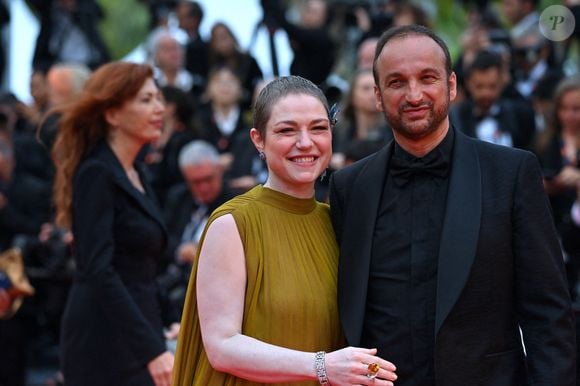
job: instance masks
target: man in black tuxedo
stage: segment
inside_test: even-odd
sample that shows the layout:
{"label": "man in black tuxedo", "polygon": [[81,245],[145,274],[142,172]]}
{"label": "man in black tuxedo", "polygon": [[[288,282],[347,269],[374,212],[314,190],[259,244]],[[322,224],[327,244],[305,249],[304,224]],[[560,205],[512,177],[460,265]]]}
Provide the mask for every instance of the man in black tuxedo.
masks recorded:
{"label": "man in black tuxedo", "polygon": [[477,53],[473,61],[465,70],[465,85],[468,92],[468,98],[452,107],[450,113],[451,123],[467,135],[493,143],[531,150],[536,128],[535,121],[535,115],[532,104],[528,100],[502,97],[502,90],[504,86],[501,56],[493,52],[484,50]]}
{"label": "man in black tuxedo", "polygon": [[376,106],[383,111],[394,133],[394,140],[378,152],[333,174],[330,189],[332,218],[340,248],[338,291],[341,321],[349,345],[378,348],[378,354],[397,366],[397,386],[458,386],[575,385],[575,340],[574,319],[565,280],[562,257],[541,180],[539,165],[532,153],[469,138],[451,126],[448,115],[449,105],[456,95],[456,79],[446,44],[427,28],[411,25],[387,30],[380,39],[374,63]]}

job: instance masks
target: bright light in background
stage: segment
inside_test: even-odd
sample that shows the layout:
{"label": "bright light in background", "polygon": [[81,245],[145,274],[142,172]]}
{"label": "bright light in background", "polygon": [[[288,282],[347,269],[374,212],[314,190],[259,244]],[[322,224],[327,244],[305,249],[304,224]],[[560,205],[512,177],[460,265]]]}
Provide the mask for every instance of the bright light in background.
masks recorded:
{"label": "bright light in background", "polygon": [[9,41],[7,47],[7,80],[8,89],[16,95],[21,101],[29,101],[30,97],[29,90],[29,81],[31,74],[31,64],[36,40],[39,30],[39,26],[36,18],[30,11],[24,0],[11,0],[9,3],[9,9],[11,20],[9,24]]}
{"label": "bright light in background", "polygon": [[[273,76],[272,70],[268,35],[266,29],[261,27],[254,37],[255,29],[262,17],[262,11],[259,0],[198,0],[204,10],[204,17],[200,30],[202,36],[207,40],[209,37],[211,28],[215,22],[221,21],[230,27],[236,36],[242,49],[247,50],[256,58],[267,80]],[[39,27],[37,19],[30,11],[24,0],[12,0],[8,2],[11,19],[8,36],[10,40],[7,46],[7,61],[8,89],[23,101],[30,101],[29,86],[32,58]],[[289,74],[289,68],[292,58],[292,54],[286,34],[279,30],[275,35],[279,68],[281,76]]]}
{"label": "bright light in background", "polygon": [[204,10],[204,18],[200,27],[200,33],[208,40],[211,28],[216,22],[221,21],[226,23],[234,32],[242,48],[247,49],[251,41],[252,34],[257,23],[262,17],[262,11],[258,0],[239,0],[235,1],[229,0],[197,0]]}

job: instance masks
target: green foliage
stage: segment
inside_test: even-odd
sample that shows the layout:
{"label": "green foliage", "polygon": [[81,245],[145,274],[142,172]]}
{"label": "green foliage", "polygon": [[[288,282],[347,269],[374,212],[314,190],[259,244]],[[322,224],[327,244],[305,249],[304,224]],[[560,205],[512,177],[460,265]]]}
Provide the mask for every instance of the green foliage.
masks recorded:
{"label": "green foliage", "polygon": [[113,60],[120,59],[130,52],[141,43],[143,42],[147,35],[149,28],[149,16],[148,11],[139,0],[98,0],[105,13],[105,18],[100,26],[105,42],[110,51]]}
{"label": "green foliage", "polygon": [[461,36],[467,25],[467,18],[466,9],[462,6],[462,2],[457,0],[439,0],[437,3],[437,16],[435,22],[434,29],[444,39],[448,46],[452,57],[454,59],[458,56],[460,48],[459,43]]}

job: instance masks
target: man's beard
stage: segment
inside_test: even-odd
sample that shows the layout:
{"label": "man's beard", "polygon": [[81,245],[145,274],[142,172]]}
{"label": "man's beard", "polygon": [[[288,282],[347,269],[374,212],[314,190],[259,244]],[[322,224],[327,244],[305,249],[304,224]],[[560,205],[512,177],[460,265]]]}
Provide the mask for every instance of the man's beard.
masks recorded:
{"label": "man's beard", "polygon": [[[427,136],[437,130],[443,121],[447,118],[449,109],[450,101],[448,97],[444,104],[438,106],[438,108],[434,108],[434,102],[425,102],[418,106],[411,106],[407,104],[400,105],[396,115],[388,113],[383,103],[383,111],[385,111],[385,117],[391,128],[398,134],[407,138],[416,140]],[[427,116],[419,122],[403,122],[404,110],[407,108],[413,108],[424,107],[429,106],[429,111]]]}

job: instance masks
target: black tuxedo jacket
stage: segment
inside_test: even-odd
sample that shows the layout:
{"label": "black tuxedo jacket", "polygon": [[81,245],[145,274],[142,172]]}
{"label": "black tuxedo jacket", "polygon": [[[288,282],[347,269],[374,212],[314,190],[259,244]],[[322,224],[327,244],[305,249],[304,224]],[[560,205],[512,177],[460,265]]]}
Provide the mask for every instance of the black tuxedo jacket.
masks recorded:
{"label": "black tuxedo jacket", "polygon": [[[500,99],[497,103],[499,107],[499,112],[496,118],[498,123],[498,127],[503,131],[511,135],[514,147],[524,149],[531,149],[536,129],[535,118],[533,108],[524,101],[504,99]],[[453,125],[469,136],[476,138],[476,129],[477,121],[473,112],[475,107],[472,100],[469,99],[456,105],[451,109],[450,118]]]}
{"label": "black tuxedo jacket", "polygon": [[[534,156],[528,152],[494,145],[470,138],[456,131],[451,167],[448,195],[439,253],[436,301],[434,362],[437,386],[493,386],[534,385],[575,386],[575,334],[573,316],[564,276],[562,257],[541,181],[540,169]],[[392,142],[380,151],[332,175],[330,200],[333,222],[340,247],[338,297],[341,320],[349,345],[359,345],[365,314],[369,268],[375,223],[393,146]],[[397,380],[398,386],[415,385],[418,380]],[[525,353],[521,343],[519,327],[523,334]],[[394,347],[393,350],[408,350],[410,347]]]}

